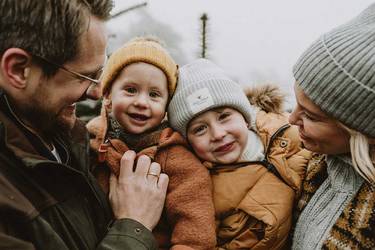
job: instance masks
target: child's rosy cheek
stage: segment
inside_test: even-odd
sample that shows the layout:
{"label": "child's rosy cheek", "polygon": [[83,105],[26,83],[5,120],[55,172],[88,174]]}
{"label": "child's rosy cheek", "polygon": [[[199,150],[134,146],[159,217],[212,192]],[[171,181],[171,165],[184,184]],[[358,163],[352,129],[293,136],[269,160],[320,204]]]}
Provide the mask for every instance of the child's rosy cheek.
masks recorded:
{"label": "child's rosy cheek", "polygon": [[198,145],[200,144],[196,145],[195,150],[198,155],[203,155],[207,153],[208,149],[202,145]]}

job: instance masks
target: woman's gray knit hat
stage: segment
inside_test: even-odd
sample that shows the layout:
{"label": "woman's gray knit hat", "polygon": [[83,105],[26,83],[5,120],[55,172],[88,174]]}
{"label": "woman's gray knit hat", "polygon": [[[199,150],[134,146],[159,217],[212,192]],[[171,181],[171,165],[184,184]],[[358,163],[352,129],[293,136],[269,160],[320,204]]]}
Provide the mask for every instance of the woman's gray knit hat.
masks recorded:
{"label": "woman's gray knit hat", "polygon": [[308,48],[298,60],[294,67],[293,72],[297,83],[308,97],[325,112],[351,128],[371,137],[375,137],[375,5],[374,3],[358,16],[347,23],[338,27],[323,35]]}
{"label": "woman's gray knit hat", "polygon": [[179,77],[177,87],[168,108],[168,119],[171,126],[185,137],[188,124],[194,117],[208,110],[224,106],[233,108],[239,111],[252,128],[255,128],[255,108],[249,102],[241,86],[230,79],[220,68],[210,61],[206,59],[199,59],[180,68],[179,73]]}

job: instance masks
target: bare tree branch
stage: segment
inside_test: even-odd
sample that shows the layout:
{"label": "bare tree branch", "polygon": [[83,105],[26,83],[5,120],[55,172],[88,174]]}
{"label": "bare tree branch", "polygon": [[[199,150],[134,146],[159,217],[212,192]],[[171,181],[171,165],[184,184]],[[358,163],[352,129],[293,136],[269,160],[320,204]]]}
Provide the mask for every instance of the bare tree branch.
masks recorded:
{"label": "bare tree branch", "polygon": [[143,2],[145,3],[138,4],[125,9],[120,11],[116,13],[111,16],[111,19],[113,19],[126,13],[135,9],[142,7],[147,6],[147,2]]}

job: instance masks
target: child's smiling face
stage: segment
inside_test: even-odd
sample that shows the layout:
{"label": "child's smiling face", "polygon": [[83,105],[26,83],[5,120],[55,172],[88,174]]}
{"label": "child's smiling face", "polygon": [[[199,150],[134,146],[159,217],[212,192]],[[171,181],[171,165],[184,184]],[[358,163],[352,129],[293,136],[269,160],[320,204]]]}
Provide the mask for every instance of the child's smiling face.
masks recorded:
{"label": "child's smiling face", "polygon": [[162,121],[165,115],[166,106],[168,101],[168,95],[167,80],[166,76],[162,70],[155,66],[147,63],[140,62],[130,64],[123,69],[113,83],[110,96],[112,113],[115,118],[120,124],[126,132],[136,134],[142,133],[159,125]]}
{"label": "child's smiling face", "polygon": [[248,135],[248,125],[242,114],[234,109],[225,107],[211,110],[205,112],[196,117],[189,123],[187,131],[187,137],[194,150],[198,157],[204,160],[216,163],[225,164],[230,164],[238,161],[246,147]]}

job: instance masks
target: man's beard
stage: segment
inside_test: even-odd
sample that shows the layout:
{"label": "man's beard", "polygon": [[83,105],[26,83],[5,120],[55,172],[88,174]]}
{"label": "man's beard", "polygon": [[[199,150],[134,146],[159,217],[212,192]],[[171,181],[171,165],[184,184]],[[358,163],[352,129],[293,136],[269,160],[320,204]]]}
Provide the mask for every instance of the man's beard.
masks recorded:
{"label": "man's beard", "polygon": [[[70,132],[75,122],[75,112],[70,112],[70,117],[65,110],[66,109],[62,109],[58,112],[52,108],[48,98],[41,89],[27,102],[14,102],[13,105],[16,109],[16,113],[23,123],[35,133],[48,143],[50,142],[58,135],[62,136],[62,138],[70,138]],[[71,119],[67,119],[68,116]]]}
{"label": "man's beard", "polygon": [[61,111],[57,113],[51,110],[44,108],[49,105],[39,105],[41,104],[36,102],[32,105],[29,105],[23,108],[22,113],[23,117],[27,120],[37,132],[37,133],[41,133],[42,138],[49,140],[51,140],[58,135],[69,136],[71,131],[72,127],[66,120],[62,119],[60,115]]}

